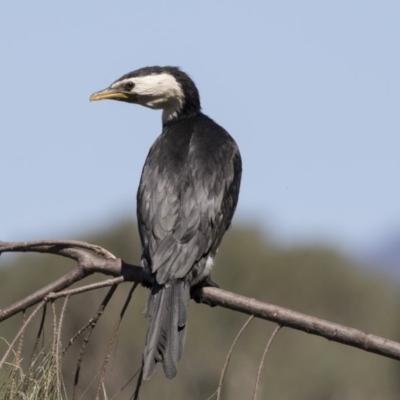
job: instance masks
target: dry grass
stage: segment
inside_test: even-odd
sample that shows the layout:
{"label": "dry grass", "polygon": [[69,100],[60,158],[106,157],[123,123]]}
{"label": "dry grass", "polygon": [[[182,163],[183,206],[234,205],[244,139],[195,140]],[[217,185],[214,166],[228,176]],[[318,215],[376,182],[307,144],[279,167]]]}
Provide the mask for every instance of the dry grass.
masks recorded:
{"label": "dry grass", "polygon": [[23,368],[22,363],[23,361],[18,350],[13,352],[14,358],[11,362],[7,362],[0,375],[0,382],[2,382],[0,389],[0,398],[6,400],[36,400],[40,399],[47,400],[62,400],[67,399],[66,393],[61,374],[58,374],[57,364],[61,361],[56,358],[55,340],[51,339],[41,350],[38,354],[33,357],[27,369]]}

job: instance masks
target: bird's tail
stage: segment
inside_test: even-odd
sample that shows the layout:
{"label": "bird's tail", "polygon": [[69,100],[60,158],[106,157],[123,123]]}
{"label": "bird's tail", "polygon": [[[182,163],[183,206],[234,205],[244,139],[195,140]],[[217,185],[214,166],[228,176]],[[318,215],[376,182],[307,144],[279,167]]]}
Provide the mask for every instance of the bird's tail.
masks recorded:
{"label": "bird's tail", "polygon": [[143,356],[143,379],[148,379],[154,374],[156,363],[162,362],[165,374],[167,378],[172,379],[176,376],[177,370],[177,362],[182,356],[186,333],[187,310],[190,298],[190,285],[181,280],[178,280],[165,285],[154,284],[151,291],[145,312],[145,316],[150,317]]}

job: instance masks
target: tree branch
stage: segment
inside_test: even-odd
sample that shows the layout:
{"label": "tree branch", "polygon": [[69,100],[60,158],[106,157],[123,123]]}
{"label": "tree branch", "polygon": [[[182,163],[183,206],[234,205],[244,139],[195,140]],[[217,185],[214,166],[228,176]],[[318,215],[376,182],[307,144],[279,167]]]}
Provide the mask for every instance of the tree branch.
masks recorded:
{"label": "tree branch", "polygon": [[[250,315],[311,334],[327,338],[327,339],[400,361],[400,343],[396,342],[363,332],[359,330],[307,315],[220,289],[209,287],[199,289],[199,294],[206,300],[212,304]],[[0,255],[4,252],[37,252],[55,254],[73,259],[79,264],[76,268],[55,281],[5,309],[0,311],[0,322],[44,300],[51,292],[58,292],[94,273],[100,273],[117,277],[122,276],[124,281],[145,282],[151,279],[141,267],[128,264],[120,259],[109,258],[108,251],[97,246],[94,254],[86,250],[94,251],[92,245],[86,245],[82,246],[82,242],[66,241],[40,241],[38,242],[30,242],[12,243],[0,242]]]}
{"label": "tree branch", "polygon": [[387,357],[398,360],[400,360],[400,343],[367,333],[359,330],[318,318],[243,296],[220,289],[208,287],[202,289],[202,294],[205,299],[216,305],[236,311],[237,311],[276,323],[282,326],[288,327],[344,344]]}
{"label": "tree branch", "polygon": [[[50,293],[56,293],[69,287],[73,284],[81,280],[94,273],[100,273],[117,277],[121,276],[127,281],[143,282],[148,276],[141,267],[128,264],[119,259],[109,257],[109,252],[101,247],[74,241],[63,241],[59,240],[55,241],[43,240],[45,241],[25,242],[19,242],[15,243],[7,242],[0,242],[0,254],[7,252],[37,252],[58,255],[72,259],[78,263],[77,267],[61,277],[10,306],[5,309],[0,309],[0,322],[38,303],[46,298]],[[94,254],[85,250],[95,251],[97,255]],[[96,256],[102,254],[104,258]]]}

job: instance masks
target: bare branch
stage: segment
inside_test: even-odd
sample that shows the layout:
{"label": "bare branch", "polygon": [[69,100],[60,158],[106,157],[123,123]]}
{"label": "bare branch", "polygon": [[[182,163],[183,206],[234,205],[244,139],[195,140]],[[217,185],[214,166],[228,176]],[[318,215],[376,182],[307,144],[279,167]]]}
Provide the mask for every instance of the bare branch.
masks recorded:
{"label": "bare branch", "polygon": [[206,400],[208,400],[212,399],[215,395],[216,393],[217,397],[217,400],[221,399],[220,398],[222,388],[224,379],[228,368],[231,356],[238,340],[246,328],[252,320],[254,316],[252,315],[251,315],[244,324],[236,336],[230,348],[225,361],[224,365],[222,369],[218,386],[217,390]]}
{"label": "bare branch", "polygon": [[324,337],[327,339],[361,349],[370,352],[394,359],[400,360],[400,343],[396,342],[363,332],[359,330],[294,311],[281,307],[246,297],[217,288],[208,287],[202,289],[202,296],[213,304],[236,311],[242,312],[256,317],[274,322],[280,325],[303,331],[310,334]]}
{"label": "bare branch", "polygon": [[31,377],[32,369],[34,362],[35,356],[36,356],[39,343],[41,337],[44,329],[44,326],[47,308],[47,304],[46,302],[43,308],[41,320],[39,328],[33,348],[30,359],[28,369],[25,380],[24,386],[24,390],[26,390],[29,381]]}
{"label": "bare branch", "polygon": [[66,355],[65,354],[73,343],[78,339],[80,335],[90,327],[94,321],[94,317],[88,321],[86,325],[79,329],[77,333],[70,339],[67,345],[64,349],[62,353],[62,356]]}
{"label": "bare branch", "polygon": [[81,280],[87,276],[84,269],[78,267],[51,283],[15,303],[3,310],[0,310],[0,322],[7,319],[16,314],[44,300],[47,295],[52,292],[57,292],[63,289],[72,285],[72,284]]}
{"label": "bare branch", "polygon": [[[139,373],[142,375],[142,366],[141,366],[128,381],[127,383],[122,386],[119,390],[110,400],[114,400],[117,396],[124,391],[127,387]],[[141,375],[138,379],[137,384],[138,385],[140,378],[140,384],[142,380],[142,379]],[[130,400],[134,399],[135,400],[134,396],[136,395],[134,394],[133,393]],[[136,394],[136,389],[135,392]],[[138,397],[138,394],[137,395]]]}
{"label": "bare branch", "polygon": [[124,277],[116,277],[118,278],[113,278],[96,283],[90,284],[73,289],[61,291],[56,293],[52,292],[45,298],[49,300],[54,300],[61,297],[70,297],[70,296],[82,293],[100,288],[110,286],[124,282]]}
{"label": "bare branch", "polygon": [[85,337],[84,342],[81,348],[80,352],[75,371],[74,385],[73,390],[73,394],[72,399],[75,400],[77,399],[77,389],[82,361],[83,361],[83,357],[90,339],[92,333],[99,319],[103,313],[108,303],[109,302],[118,286],[117,284],[114,284],[109,290],[106,295],[101,304],[96,314],[92,319],[92,322],[88,331]]}
{"label": "bare branch", "polygon": [[139,371],[140,371],[137,382],[134,394],[133,395],[131,398],[131,400],[139,400],[139,394],[141,385],[143,381],[143,366],[142,366]]}
{"label": "bare branch", "polygon": [[102,368],[101,372],[97,391],[95,400],[99,399],[101,387],[104,385],[104,381],[106,372],[107,365],[114,345],[115,340],[118,334],[119,328],[123,318],[126,310],[132,298],[133,293],[139,283],[134,283],[128,294],[127,298],[122,309],[118,320],[117,321],[113,331],[112,336],[110,340],[106,355]]}
{"label": "bare branch", "polygon": [[74,240],[39,240],[41,241],[20,242],[12,243],[4,242],[0,241],[0,254],[3,252],[17,252],[44,252],[49,253],[52,247],[55,252],[57,249],[74,248],[78,248],[92,251],[96,254],[107,259],[117,259],[114,255],[107,250],[97,245],[89,244],[90,243]]}
{"label": "bare branch", "polygon": [[[303,331],[312,334],[324,337],[330,340],[358,348],[393,359],[400,360],[400,343],[395,342],[348,327],[287,309],[216,288],[206,287],[199,290],[199,295],[212,304],[274,322],[280,325]],[[69,247],[72,241],[57,241],[57,245],[48,245],[49,241],[33,242],[12,243],[0,242],[0,252],[25,251],[31,251],[54,254],[74,259],[78,262],[78,266],[67,274],[32,294],[5,309],[0,311],[0,322],[42,301],[52,292],[58,292],[65,289],[74,283],[94,273],[100,273],[117,277],[123,277],[124,281],[147,282],[151,280],[143,268],[125,263],[120,259],[104,259],[87,251],[81,244],[79,248]]]}
{"label": "bare branch", "polygon": [[263,368],[265,359],[270,346],[273,340],[280,329],[281,327],[279,324],[274,330],[271,335],[264,350],[260,364],[259,368],[255,385],[253,400],[257,400],[257,395],[261,373]]}
{"label": "bare branch", "polygon": [[[52,254],[63,256],[75,260],[78,264],[78,266],[60,278],[8,307],[0,311],[0,322],[38,303],[51,293],[59,292],[77,282],[94,273],[100,273],[117,277],[123,277],[125,281],[130,281],[141,282],[148,278],[143,268],[125,263],[120,259],[108,257],[111,253],[100,247],[77,241],[64,241],[60,240],[52,241],[19,242],[0,242],[0,255],[5,252],[36,252]],[[87,250],[94,251],[98,254],[103,254],[105,258],[101,258]]]}

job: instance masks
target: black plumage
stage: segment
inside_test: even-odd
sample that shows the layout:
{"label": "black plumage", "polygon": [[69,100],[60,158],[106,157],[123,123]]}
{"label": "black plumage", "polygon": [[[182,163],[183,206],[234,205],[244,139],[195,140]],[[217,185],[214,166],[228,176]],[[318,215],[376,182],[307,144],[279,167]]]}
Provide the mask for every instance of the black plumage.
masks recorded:
{"label": "black plumage", "polygon": [[[128,96],[117,100],[134,102],[153,108],[164,108],[163,130],[149,151],[143,170],[137,196],[137,217],[142,249],[142,264],[152,275],[151,291],[145,313],[150,318],[143,358],[143,377],[148,380],[154,372],[156,363],[162,362],[166,376],[171,379],[176,375],[177,362],[181,358],[185,339],[187,314],[191,287],[212,283],[209,276],[213,260],[225,232],[229,228],[238,200],[241,176],[241,157],[236,143],[224,129],[201,112],[199,95],[195,84],[185,73],[174,67],[147,67],[125,75],[107,89],[92,96],[94,100],[113,97],[107,93],[118,91],[118,96]],[[166,74],[172,76],[175,81],[170,81]],[[164,84],[165,89],[157,87]]]}

